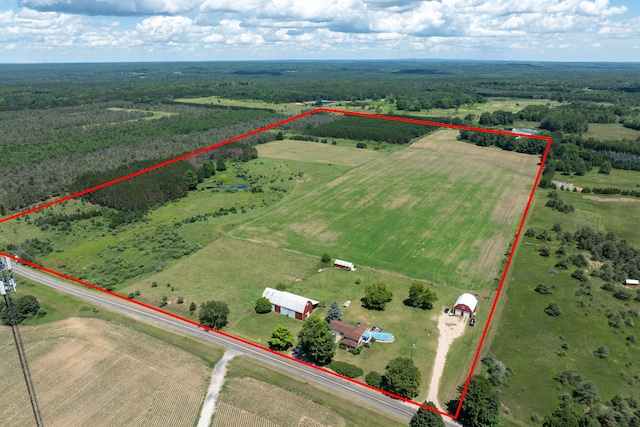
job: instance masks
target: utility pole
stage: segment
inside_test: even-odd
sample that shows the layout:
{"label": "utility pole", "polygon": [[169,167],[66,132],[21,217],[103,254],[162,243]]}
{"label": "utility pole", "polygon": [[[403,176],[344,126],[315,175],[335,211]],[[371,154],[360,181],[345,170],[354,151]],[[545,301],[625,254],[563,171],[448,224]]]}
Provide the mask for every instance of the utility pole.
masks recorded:
{"label": "utility pole", "polygon": [[4,298],[7,314],[21,365],[33,413],[38,427],[42,427],[43,423],[37,402],[35,390],[32,382],[21,337],[19,331],[17,321],[10,296],[10,292],[16,292],[16,284],[12,269],[11,259],[7,257],[0,257],[0,293]]}

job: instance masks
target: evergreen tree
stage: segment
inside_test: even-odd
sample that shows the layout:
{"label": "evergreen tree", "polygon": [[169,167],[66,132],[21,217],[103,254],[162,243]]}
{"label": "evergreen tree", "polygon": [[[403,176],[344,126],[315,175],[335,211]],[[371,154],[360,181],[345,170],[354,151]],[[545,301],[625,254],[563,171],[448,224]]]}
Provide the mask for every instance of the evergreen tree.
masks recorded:
{"label": "evergreen tree", "polygon": [[331,304],[328,313],[326,317],[326,322],[330,322],[333,320],[341,320],[343,315],[342,311],[337,301],[334,300]]}
{"label": "evergreen tree", "polygon": [[216,168],[217,171],[226,171],[227,168],[225,162],[223,158],[219,158],[217,161]]}

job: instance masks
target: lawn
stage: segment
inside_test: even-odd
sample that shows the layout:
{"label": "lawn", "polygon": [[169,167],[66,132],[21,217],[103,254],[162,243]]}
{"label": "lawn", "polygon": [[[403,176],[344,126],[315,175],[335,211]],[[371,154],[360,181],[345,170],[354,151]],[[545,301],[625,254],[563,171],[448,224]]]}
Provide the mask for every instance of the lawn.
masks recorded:
{"label": "lawn", "polygon": [[[437,341],[437,326],[434,314],[448,304],[452,304],[460,293],[459,289],[443,286],[434,288],[439,298],[435,309],[426,311],[405,306],[403,302],[407,295],[412,279],[363,267],[354,272],[348,272],[323,265],[317,257],[271,247],[264,244],[223,237],[164,271],[122,290],[125,295],[138,289],[142,291],[139,300],[152,305],[160,305],[163,296],[168,296],[168,305],[163,308],[182,316],[196,318],[197,313],[191,317],[187,309],[192,301],[197,305],[208,300],[224,300],[230,308],[229,325],[223,329],[232,335],[255,342],[266,347],[272,331],[278,324],[287,327],[297,336],[303,322],[276,313],[256,314],[254,310],[255,302],[266,287],[278,288],[320,301],[320,306],[313,313],[324,318],[332,301],[336,299],[341,305],[348,300],[353,301],[348,308],[343,308],[344,320],[353,324],[361,322],[370,327],[377,326],[394,335],[396,340],[391,344],[375,343],[356,356],[340,349],[336,354],[336,359],[350,362],[368,371],[375,370],[382,373],[388,361],[395,357],[411,355],[411,343],[418,342],[418,350],[414,351],[413,357],[423,374],[422,391],[426,393]],[[383,281],[395,294],[385,311],[365,310],[359,301],[364,295],[364,285]],[[176,303],[178,295],[185,300],[181,305]],[[322,273],[316,271],[324,266]],[[359,277],[361,284],[355,283]]]}
{"label": "lawn", "polygon": [[[603,403],[616,396],[637,396],[636,382],[640,377],[640,369],[636,366],[640,351],[637,345],[626,345],[626,336],[640,333],[637,325],[626,324],[619,328],[610,327],[605,313],[608,308],[616,312],[640,309],[638,301],[620,301],[600,288],[602,280],[590,277],[590,285],[579,287],[578,281],[569,277],[576,267],[572,266],[567,270],[553,268],[559,257],[555,255],[547,258],[539,256],[537,249],[542,242],[534,237],[524,237],[515,254],[506,291],[506,300],[499,323],[495,324],[489,349],[514,372],[509,385],[502,390],[502,402],[515,420],[528,423],[534,415],[540,417],[552,412],[559,404],[558,395],[572,392],[573,388],[561,385],[552,378],[564,369],[570,369],[595,384]],[[637,219],[640,215],[640,202],[621,201],[619,196],[598,196],[569,192],[559,192],[564,201],[575,205],[577,212],[569,214],[560,213],[545,206],[547,190],[541,190],[536,197],[526,228],[533,228],[537,234],[544,230],[555,236],[551,228],[556,223],[560,223],[564,230],[573,232],[579,227],[588,225],[601,232],[614,231],[620,239],[625,239],[637,249],[640,245],[640,233],[637,227]],[[570,179],[580,185],[599,186],[627,186],[636,181],[640,175],[636,172],[613,170],[610,176],[592,172],[584,176]],[[551,317],[543,311],[551,302],[556,302],[562,310],[560,316]],[[605,360],[597,357],[592,353],[600,345],[606,346],[611,354]],[[552,295],[541,295],[533,290],[539,282],[552,288]],[[553,254],[560,245],[556,240],[547,243]],[[579,253],[574,244],[566,246],[573,253]],[[599,263],[591,263],[591,269]],[[591,256],[585,252],[587,259]]]}
{"label": "lawn", "polygon": [[392,271],[442,284],[468,289],[484,289],[493,282],[503,254],[522,214],[537,166],[537,157],[478,147],[454,140],[458,132],[443,129],[404,149],[367,162],[325,185],[298,198],[285,200],[270,213],[237,228],[232,234],[239,238],[265,240],[277,246],[312,254],[327,252],[338,258],[380,269]]}

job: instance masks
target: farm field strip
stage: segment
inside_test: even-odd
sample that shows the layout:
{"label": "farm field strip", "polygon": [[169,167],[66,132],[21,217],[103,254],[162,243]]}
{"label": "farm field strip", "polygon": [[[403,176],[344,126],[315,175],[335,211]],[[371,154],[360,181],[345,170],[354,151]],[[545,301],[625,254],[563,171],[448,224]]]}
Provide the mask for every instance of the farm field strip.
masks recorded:
{"label": "farm field strip", "polygon": [[305,421],[312,420],[315,426],[327,426],[338,427],[345,426],[345,421],[340,415],[325,407],[270,384],[250,378],[232,378],[226,380],[224,388],[220,395],[218,404],[226,404],[238,408],[242,408],[246,411],[262,419],[271,420],[278,425],[284,427],[296,427],[302,425]]}
{"label": "farm field strip", "polygon": [[287,140],[275,141],[257,146],[259,158],[270,157],[288,160],[292,160],[319,163],[327,163],[351,166],[356,166],[366,162],[380,157],[380,154],[374,151],[360,149],[351,147],[337,146],[307,141]]}
{"label": "farm field strip", "polygon": [[[21,329],[44,422],[53,425],[138,425],[163,423],[191,426],[197,418],[198,409],[206,389],[207,370],[205,365],[196,357],[135,331],[96,319],[71,319]],[[17,396],[26,395],[20,369],[16,367],[0,379],[0,388]],[[15,413],[14,417],[6,421],[5,426],[23,426],[33,421],[27,401],[22,401],[22,408],[3,409],[3,413]],[[6,339],[0,347],[0,357],[4,360],[15,360],[8,355],[14,351],[13,343]]]}

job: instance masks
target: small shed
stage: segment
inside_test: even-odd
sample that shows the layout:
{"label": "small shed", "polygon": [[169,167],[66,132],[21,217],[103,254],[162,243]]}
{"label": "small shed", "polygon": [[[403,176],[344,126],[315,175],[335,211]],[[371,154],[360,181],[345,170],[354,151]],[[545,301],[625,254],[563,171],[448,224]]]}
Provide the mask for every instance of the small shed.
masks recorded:
{"label": "small shed", "polygon": [[312,311],[320,302],[302,296],[270,288],[266,288],[263,292],[262,296],[268,298],[272,305],[272,311],[283,314],[296,319],[301,320],[308,318]]}
{"label": "small shed", "polygon": [[476,297],[473,295],[468,293],[464,293],[459,296],[454,305],[453,309],[454,315],[462,316],[467,318],[474,317],[478,302]]}
{"label": "small shed", "polygon": [[355,267],[353,263],[337,259],[336,259],[334,263],[334,267],[336,268],[345,269],[349,271],[355,271]]}
{"label": "small shed", "polygon": [[638,286],[640,285],[640,281],[636,279],[626,279],[624,284],[626,285],[624,286]]}

